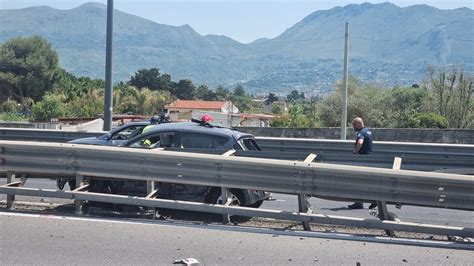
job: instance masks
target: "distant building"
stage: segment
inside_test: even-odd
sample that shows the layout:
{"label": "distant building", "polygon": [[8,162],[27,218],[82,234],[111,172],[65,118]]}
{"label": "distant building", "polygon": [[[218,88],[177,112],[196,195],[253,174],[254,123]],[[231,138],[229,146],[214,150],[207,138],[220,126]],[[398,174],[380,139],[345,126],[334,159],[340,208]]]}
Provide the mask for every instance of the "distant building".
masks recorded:
{"label": "distant building", "polygon": [[269,127],[271,122],[276,116],[265,114],[231,113],[214,112],[210,111],[192,110],[192,118],[198,119],[204,115],[210,115],[212,118],[212,124],[225,127],[235,127],[239,126],[246,127]]}
{"label": "distant building", "polygon": [[191,119],[193,111],[205,111],[222,113],[227,114],[235,114],[239,112],[238,108],[230,101],[212,101],[190,100],[178,100],[174,102],[165,106],[169,113],[172,121],[187,120]]}

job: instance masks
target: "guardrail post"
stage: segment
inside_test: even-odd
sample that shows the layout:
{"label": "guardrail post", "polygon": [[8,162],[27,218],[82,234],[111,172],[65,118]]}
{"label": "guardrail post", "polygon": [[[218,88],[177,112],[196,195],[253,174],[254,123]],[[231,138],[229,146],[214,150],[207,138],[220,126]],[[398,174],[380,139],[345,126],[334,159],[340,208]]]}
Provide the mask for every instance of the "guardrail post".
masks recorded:
{"label": "guardrail post", "polygon": [[[75,214],[78,215],[83,215],[83,201],[81,200],[75,200]],[[84,186],[84,176],[82,175],[76,175],[76,187],[79,188],[83,186]]]}
{"label": "guardrail post", "polygon": [[[308,213],[306,214],[312,213],[312,208],[309,202],[310,195],[300,194],[298,196],[298,200],[299,212],[302,213]],[[305,158],[304,162],[307,163],[311,163],[316,159],[317,155],[312,153],[311,153]],[[302,222],[303,228],[306,231],[311,231],[310,223],[308,222]]]}
{"label": "guardrail post", "polygon": [[[313,211],[311,211],[312,209],[309,202],[309,196],[303,194],[299,194],[301,195],[298,195],[298,200],[299,212],[302,213],[310,213]],[[303,228],[306,231],[311,231],[310,223],[308,222],[302,222]]]}
{"label": "guardrail post", "polygon": [[[155,190],[155,185],[154,181],[151,181],[147,180],[146,183],[147,191],[147,195],[151,195]],[[156,213],[156,208],[148,208],[148,210],[153,210],[153,213],[155,219]]]}
{"label": "guardrail post", "polygon": [[[222,187],[221,189],[222,205],[224,205],[225,206],[230,204],[231,200],[232,200],[230,196],[229,189],[225,187]],[[223,223],[226,224],[230,223],[230,215],[228,214],[223,214]]]}
{"label": "guardrail post", "polygon": [[[394,220],[390,218],[386,203],[386,201],[376,201],[378,209],[379,217],[380,220]],[[401,168],[401,164],[402,158],[398,157],[395,157],[394,160],[392,168],[394,170],[400,170]],[[394,237],[395,235],[394,231],[392,230],[385,230],[386,234],[389,236]]]}
{"label": "guardrail post", "polygon": [[[386,203],[385,201],[377,201],[377,205],[379,214],[379,219],[383,221],[384,220],[390,220],[390,219]],[[393,237],[395,236],[395,234],[393,230],[384,230],[388,236]]]}
{"label": "guardrail post", "polygon": [[[7,209],[14,210],[15,208],[14,203],[15,199],[15,195],[7,195]],[[15,173],[13,172],[7,172],[7,184],[9,184],[15,182]]]}
{"label": "guardrail post", "polygon": [[[230,195],[229,188],[223,187],[221,187],[221,191],[222,205],[227,206],[231,203],[232,200]],[[232,156],[235,154],[236,150],[231,149],[223,153],[222,156],[228,157],[226,156]],[[228,214],[223,214],[223,223],[226,224],[230,223],[230,215]],[[218,168],[219,170],[221,169],[219,168]]]}

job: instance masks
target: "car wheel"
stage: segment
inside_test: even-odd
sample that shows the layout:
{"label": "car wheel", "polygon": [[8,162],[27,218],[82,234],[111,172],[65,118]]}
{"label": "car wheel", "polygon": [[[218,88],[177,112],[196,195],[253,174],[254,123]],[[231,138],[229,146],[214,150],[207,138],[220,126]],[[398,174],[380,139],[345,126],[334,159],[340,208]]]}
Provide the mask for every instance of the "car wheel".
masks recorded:
{"label": "car wheel", "polygon": [[[231,201],[230,205],[233,206],[246,206],[245,201],[243,195],[240,191],[236,190],[233,190],[228,192],[231,199]],[[222,198],[222,194],[220,189],[212,189],[205,201],[210,204],[222,204],[223,199]]]}
{"label": "car wheel", "polygon": [[[233,190],[229,191],[230,197],[231,197],[231,201],[230,205],[233,206],[239,206],[246,207],[243,193],[241,191],[233,189]],[[208,197],[206,199],[206,203],[213,204],[222,204],[222,197],[221,190],[219,189],[212,189]],[[235,215],[234,214],[231,218],[232,222],[243,223],[241,222],[246,222],[251,219],[251,217]]]}

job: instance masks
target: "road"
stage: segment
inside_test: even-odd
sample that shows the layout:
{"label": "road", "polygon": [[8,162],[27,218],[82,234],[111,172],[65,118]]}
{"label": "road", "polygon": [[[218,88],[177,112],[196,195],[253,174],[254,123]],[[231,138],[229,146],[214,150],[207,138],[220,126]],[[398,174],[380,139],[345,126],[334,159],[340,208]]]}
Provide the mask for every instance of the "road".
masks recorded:
{"label": "road", "polygon": [[281,234],[277,231],[265,230],[259,232],[240,230],[232,226],[209,226],[152,221],[147,222],[141,221],[52,216],[0,212],[0,261],[1,265],[22,264],[137,264],[170,265],[174,260],[190,257],[195,258],[203,264],[240,265],[270,264],[275,265],[356,265],[359,261],[360,265],[420,265],[440,265],[445,264],[464,265],[472,261],[472,250],[461,250],[358,241],[328,239],[320,236],[314,238],[309,232],[307,236],[290,236]]}
{"label": "road", "polygon": [[[411,206],[403,206],[399,209],[392,205],[388,205],[388,210],[398,216],[402,221],[433,224],[457,226],[474,227],[474,212],[468,211],[453,210],[434,208],[430,208]],[[346,206],[353,203],[351,202],[344,202],[332,201],[315,198],[311,198],[310,202],[316,212],[324,214],[355,217],[362,218],[373,218],[369,212],[368,207],[369,204],[364,204],[365,208],[366,209],[352,210]],[[274,194],[275,201],[266,201],[262,206],[262,208],[297,211],[298,209],[297,196],[293,195],[279,194]]]}
{"label": "road", "polygon": [[[428,208],[412,206],[404,206],[400,209],[396,209],[395,206],[388,206],[389,211],[395,213],[402,221],[457,226],[474,227],[474,212],[442,209],[436,208]],[[366,209],[358,210],[352,210],[346,207],[352,202],[344,202],[330,201],[311,197],[310,201],[316,212],[324,214],[355,217],[362,218],[374,218],[370,214],[367,208],[369,204],[365,204]],[[297,196],[274,193],[273,195],[274,201],[265,201],[261,208],[265,208],[279,210],[298,211]],[[46,179],[32,179],[27,180],[25,187],[52,189],[56,189],[55,181]],[[36,201],[61,203],[71,203],[71,200],[51,199],[47,198],[41,199],[30,197],[17,196],[17,200],[22,201]],[[6,178],[0,178],[0,185],[5,184]],[[5,200],[6,195],[0,195],[0,200]]]}

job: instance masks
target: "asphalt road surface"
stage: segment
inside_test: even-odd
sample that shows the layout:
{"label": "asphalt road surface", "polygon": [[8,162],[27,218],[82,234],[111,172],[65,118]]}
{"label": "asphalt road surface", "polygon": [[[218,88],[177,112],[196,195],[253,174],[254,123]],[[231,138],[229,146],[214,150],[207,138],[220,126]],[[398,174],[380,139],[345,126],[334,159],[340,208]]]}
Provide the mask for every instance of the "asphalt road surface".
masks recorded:
{"label": "asphalt road surface", "polygon": [[232,230],[233,226],[208,226],[185,224],[173,224],[167,222],[82,218],[0,212],[0,265],[21,264],[46,264],[50,265],[65,264],[139,264],[170,265],[176,260],[189,257],[197,259],[201,264],[240,265],[353,265],[418,265],[467,265],[472,259],[472,251],[356,241],[330,239],[308,236],[289,236],[271,232],[249,232]]}
{"label": "asphalt road surface", "polygon": [[[470,211],[450,210],[446,209],[409,206],[403,206],[399,209],[392,205],[388,205],[388,211],[397,215],[399,219],[403,221],[429,224],[448,225],[455,226],[474,227],[474,212]],[[369,204],[364,204],[365,209],[352,210],[346,206],[354,202],[344,202],[332,201],[315,198],[311,198],[310,202],[316,212],[329,215],[347,216],[351,217],[366,218],[373,218],[368,209]],[[293,195],[279,194],[273,194],[274,201],[265,201],[261,208],[298,211],[297,196]]]}

